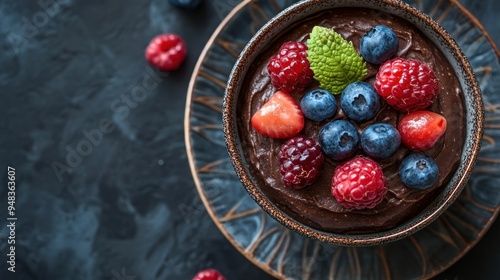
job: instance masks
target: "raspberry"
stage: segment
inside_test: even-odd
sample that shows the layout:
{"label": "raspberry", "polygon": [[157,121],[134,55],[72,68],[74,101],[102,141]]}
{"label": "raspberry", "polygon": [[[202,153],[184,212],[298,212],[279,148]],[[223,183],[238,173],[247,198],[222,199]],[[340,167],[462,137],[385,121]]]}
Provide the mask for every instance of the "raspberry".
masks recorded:
{"label": "raspberry", "polygon": [[214,269],[206,269],[204,270],[199,272],[194,276],[192,280],[226,280],[226,276],[225,278],[218,270]]}
{"label": "raspberry", "polygon": [[279,154],[280,171],[285,186],[294,189],[301,189],[313,183],[319,175],[320,169],[323,163],[324,159],[321,149],[314,139],[302,136],[297,136],[290,139],[282,145]]}
{"label": "raspberry", "polygon": [[272,56],[267,67],[268,72],[270,75],[273,85],[276,89],[284,91],[291,94],[296,93],[301,93],[313,80],[314,73],[310,68],[310,64],[307,58],[307,52],[306,54],[307,47],[304,43],[298,42],[285,42],[280,48],[277,55]]}
{"label": "raspberry", "polygon": [[434,72],[425,64],[417,60],[406,60],[402,58],[395,58],[383,64],[380,68],[374,85],[377,91],[388,104],[400,111],[407,113],[426,108],[433,102],[439,91],[439,82]]}
{"label": "raspberry", "polygon": [[187,48],[185,43],[182,38],[177,35],[173,34],[163,34],[159,35],[152,39],[150,43],[146,49],[145,54],[147,61],[161,70],[165,71],[169,71],[178,69],[184,60],[186,56],[187,52]]}
{"label": "raspberry", "polygon": [[338,203],[345,207],[357,209],[373,208],[382,201],[387,192],[387,182],[380,165],[371,159],[363,156],[358,156],[346,162],[335,169],[331,187],[332,195],[337,199]]}

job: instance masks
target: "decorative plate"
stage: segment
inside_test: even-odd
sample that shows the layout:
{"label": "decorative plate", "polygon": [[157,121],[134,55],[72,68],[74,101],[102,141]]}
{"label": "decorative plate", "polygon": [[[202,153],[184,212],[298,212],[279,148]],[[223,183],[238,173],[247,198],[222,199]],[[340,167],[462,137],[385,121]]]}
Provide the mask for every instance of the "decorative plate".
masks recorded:
{"label": "decorative plate", "polygon": [[365,247],[340,247],[315,241],[290,231],[266,214],[252,199],[241,185],[228,158],[222,128],[221,105],[228,76],[241,50],[257,30],[271,18],[296,1],[286,0],[256,0],[242,2],[223,20],[208,42],[195,68],[188,91],[185,119],[185,135],[188,156],[193,177],[200,196],[208,212],[225,237],[250,261],[273,276],[280,279],[410,279],[431,278],[449,267],[473,247],[489,228],[500,211],[500,144],[500,95],[494,93],[500,86],[500,53],[485,30],[473,16],[455,0],[440,1],[424,0],[410,0],[404,1],[428,14],[450,32],[470,60],[482,89],[485,107],[485,135],[478,161],[468,184],[456,202],[439,218],[429,226],[407,238],[381,246]]}

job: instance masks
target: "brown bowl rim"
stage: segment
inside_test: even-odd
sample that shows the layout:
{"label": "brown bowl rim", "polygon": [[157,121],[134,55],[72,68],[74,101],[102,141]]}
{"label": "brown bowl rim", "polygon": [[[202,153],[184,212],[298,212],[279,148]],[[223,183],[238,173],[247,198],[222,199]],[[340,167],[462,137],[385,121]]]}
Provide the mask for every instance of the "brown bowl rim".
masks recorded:
{"label": "brown bowl rim", "polygon": [[248,43],[238,58],[233,69],[230,74],[223,102],[222,113],[223,129],[225,141],[231,162],[239,179],[248,193],[263,210],[286,227],[303,235],[320,241],[342,246],[367,246],[378,245],[398,240],[408,236],[425,227],[441,215],[456,199],[465,186],[471,174],[476,161],[481,145],[483,133],[483,123],[484,115],[481,91],[473,70],[466,56],[451,35],[435,21],[423,12],[401,1],[395,0],[379,0],[380,3],[410,14],[440,36],[453,51],[451,55],[460,63],[462,70],[467,78],[464,82],[469,85],[474,102],[471,106],[474,110],[475,119],[479,121],[474,124],[474,133],[473,142],[469,144],[471,153],[468,158],[470,159],[462,168],[461,175],[457,181],[455,186],[445,197],[440,205],[428,208],[434,211],[428,211],[413,218],[409,221],[390,230],[378,233],[354,235],[338,234],[318,230],[303,224],[290,217],[271,202],[266,197],[252,181],[246,170],[237,144],[238,130],[232,121],[233,109],[231,105],[235,104],[238,75],[244,74],[239,66],[248,62],[249,50],[255,47],[272,28],[276,24],[298,9],[302,9],[326,2],[322,0],[309,0],[294,4],[281,12],[262,27]]}

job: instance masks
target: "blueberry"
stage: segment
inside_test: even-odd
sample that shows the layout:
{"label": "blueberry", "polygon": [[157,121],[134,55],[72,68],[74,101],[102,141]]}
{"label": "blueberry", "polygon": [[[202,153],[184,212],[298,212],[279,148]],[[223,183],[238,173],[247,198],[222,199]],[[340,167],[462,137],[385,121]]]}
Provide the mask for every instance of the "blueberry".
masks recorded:
{"label": "blueberry", "polygon": [[348,85],[343,91],[340,98],[340,105],[346,116],[353,120],[357,122],[363,122],[368,120],[372,118],[377,114],[380,107],[380,98],[378,94],[373,86],[365,82],[355,82]]}
{"label": "blueberry", "polygon": [[192,9],[196,8],[201,2],[201,0],[169,0],[170,4],[177,7],[181,8]]}
{"label": "blueberry", "polygon": [[431,187],[437,181],[439,172],[439,168],[434,160],[430,157],[422,153],[412,153],[404,159],[401,164],[399,169],[400,177],[402,181],[407,187],[417,189],[425,189]]}
{"label": "blueberry", "polygon": [[300,103],[301,110],[306,118],[319,122],[320,122],[335,115],[337,108],[337,104],[334,96],[329,92],[325,90],[321,89],[316,89],[311,91],[304,95]]}
{"label": "blueberry", "polygon": [[393,155],[398,149],[401,143],[401,137],[399,132],[396,128],[389,124],[385,123],[377,123],[369,126],[364,130],[361,136],[361,146],[364,152],[370,157],[377,159],[382,159],[387,158]]}
{"label": "blueberry", "polygon": [[383,25],[379,25],[372,28],[361,38],[360,47],[360,52],[364,59],[370,63],[375,64],[381,64],[393,57],[397,53],[399,41],[396,35],[392,29]]}
{"label": "blueberry", "polygon": [[345,120],[335,120],[324,125],[319,132],[318,140],[319,144],[326,156],[327,156],[334,160],[345,160],[351,157],[357,151],[359,143],[359,133],[353,124]]}

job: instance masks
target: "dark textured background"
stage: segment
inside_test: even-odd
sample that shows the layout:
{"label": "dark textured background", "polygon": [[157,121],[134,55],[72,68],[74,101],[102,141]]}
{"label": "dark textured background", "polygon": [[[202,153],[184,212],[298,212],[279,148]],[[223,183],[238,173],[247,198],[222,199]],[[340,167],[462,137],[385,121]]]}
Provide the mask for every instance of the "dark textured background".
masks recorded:
{"label": "dark textured background", "polygon": [[[209,267],[218,268],[231,279],[271,279],[265,273],[256,268],[235,250],[216,228],[200,202],[190,173],[184,145],[183,122],[187,87],[193,68],[204,45],[220,21],[238,1],[230,0],[206,1],[194,12],[172,8],[166,0],[57,0],[24,1],[16,0],[0,0],[0,91],[2,108],[0,122],[0,176],[5,183],[7,166],[15,167],[17,189],[16,274],[6,271],[6,183],[0,190],[0,279],[72,279],[112,279],[116,280],[189,279],[199,270]],[[475,248],[436,279],[497,279],[500,274],[500,222],[497,221]],[[144,59],[143,51],[151,38],[165,32],[177,33],[184,37],[189,47],[188,57],[181,69],[144,84],[144,79],[151,71]],[[492,0],[486,1],[460,0],[483,23],[496,42],[500,46],[500,25],[496,16],[500,10],[500,1]],[[67,165],[66,156],[82,146],[88,134],[96,135],[101,122],[110,123],[112,131],[105,131],[94,141],[87,155],[73,162],[73,166],[58,178],[53,168],[54,162]],[[149,90],[138,91],[146,85]]]}

